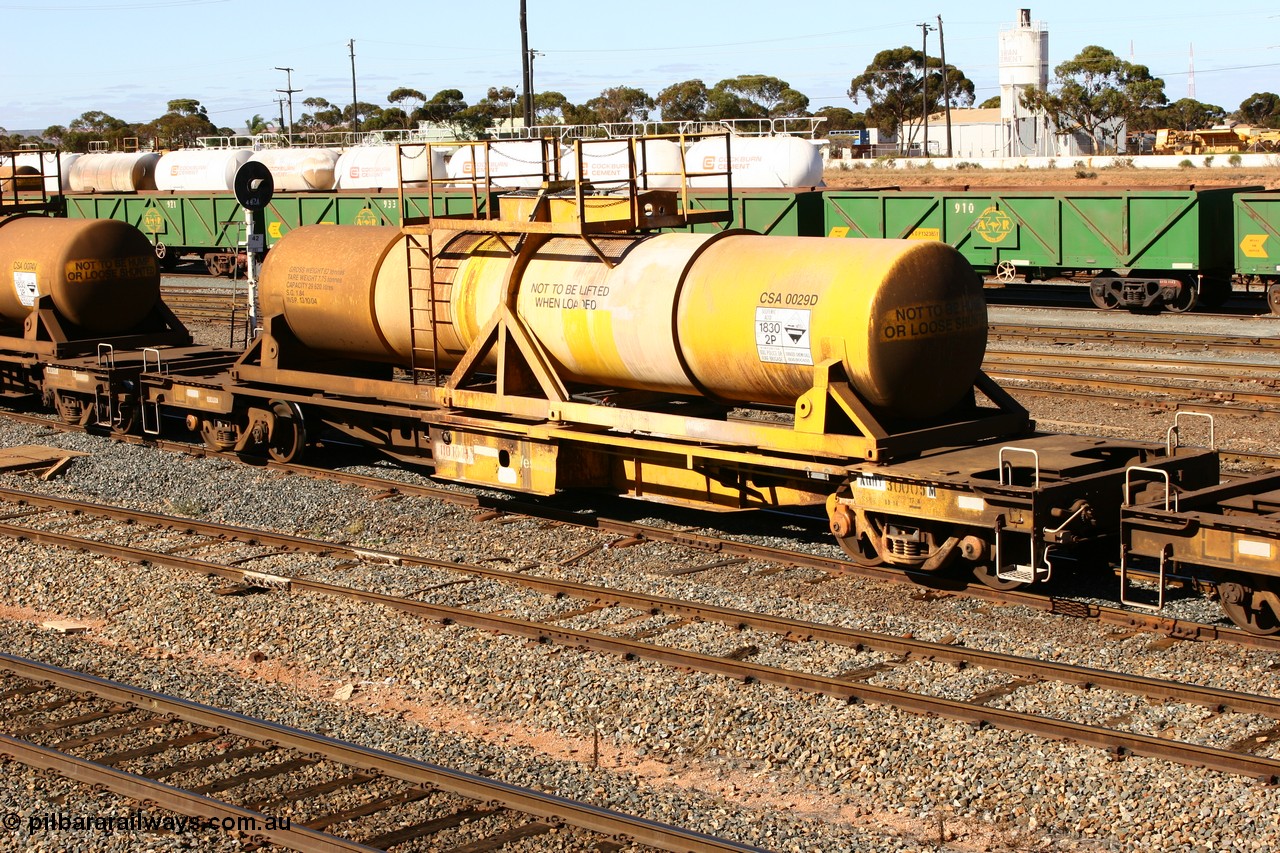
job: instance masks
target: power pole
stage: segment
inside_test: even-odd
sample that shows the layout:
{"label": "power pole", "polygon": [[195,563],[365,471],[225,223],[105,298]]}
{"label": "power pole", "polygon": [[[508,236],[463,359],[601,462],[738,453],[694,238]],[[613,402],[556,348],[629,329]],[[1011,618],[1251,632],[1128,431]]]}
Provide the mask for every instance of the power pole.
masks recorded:
{"label": "power pole", "polygon": [[532,56],[528,46],[526,0],[520,0],[519,15],[519,23],[521,42],[522,70],[522,116],[526,133],[533,123],[532,66]]}
{"label": "power pole", "polygon": [[282,97],[282,99],[277,99],[277,103],[279,108],[280,123],[280,127],[283,128],[285,127],[285,123],[284,108],[285,101]]}
{"label": "power pole", "polygon": [[953,156],[952,141],[952,130],[950,110],[949,85],[949,79],[945,54],[945,46],[942,17],[937,15],[940,50],[940,58],[942,65],[942,76],[944,96],[946,126],[947,154],[948,159]]}
{"label": "power pole", "polygon": [[352,121],[353,133],[359,133],[358,103],[356,91],[356,76],[354,46],[354,40],[350,39],[349,45],[351,65],[352,83]]}
{"label": "power pole", "polygon": [[927,34],[935,28],[927,23],[917,24],[922,30],[922,152],[923,156],[928,157],[928,110],[927,87]]}
{"label": "power pole", "polygon": [[[293,122],[292,95],[296,92],[301,92],[301,89],[293,89],[291,82],[291,73],[293,69],[290,67],[275,67],[275,70],[286,71],[287,79],[287,88],[282,90],[278,89],[275,91],[287,95],[289,108],[288,134],[290,144],[292,144]],[[284,125],[283,114],[281,116],[281,124]]]}
{"label": "power pole", "polygon": [[526,120],[526,127],[532,127],[536,119],[536,110],[533,105],[534,95],[534,63],[536,58],[545,55],[541,52],[536,50],[530,49],[528,52],[528,68],[529,114]]}

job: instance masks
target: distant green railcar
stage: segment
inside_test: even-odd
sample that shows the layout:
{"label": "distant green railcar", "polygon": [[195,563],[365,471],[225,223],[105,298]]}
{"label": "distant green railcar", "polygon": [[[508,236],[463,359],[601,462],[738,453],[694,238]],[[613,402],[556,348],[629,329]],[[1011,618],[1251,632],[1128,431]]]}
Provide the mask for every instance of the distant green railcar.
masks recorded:
{"label": "distant green railcar", "polygon": [[[688,226],[688,230],[699,233],[712,233],[730,228],[746,228],[766,235],[789,236],[821,236],[824,232],[823,191],[813,188],[792,189],[734,189],[732,199],[732,220],[728,222],[702,223]],[[729,197],[723,189],[693,189],[688,193],[690,211],[722,211],[730,209]]]}
{"label": "distant green railcar", "polygon": [[1189,310],[1198,303],[1213,307],[1229,296],[1234,268],[1232,206],[1235,195],[1259,187],[1188,188],[1075,190],[1014,188],[928,188],[828,190],[824,193],[825,229],[829,236],[942,240],[959,249],[980,273],[1009,281],[1021,277],[1028,281],[1064,276],[1087,276],[1092,302],[1102,308]]}
{"label": "distant green railcar", "polygon": [[231,274],[242,260],[247,229],[244,210],[231,192],[209,192],[205,193],[149,191],[132,193],[71,193],[64,195],[67,218],[100,218],[121,220],[133,225],[150,238],[162,263],[169,267],[182,256],[199,255],[212,274]]}
{"label": "distant green railcar", "polygon": [[1255,280],[1264,288],[1273,313],[1280,314],[1280,191],[1241,193],[1234,198],[1235,252],[1235,265],[1237,273],[1251,282]]}
{"label": "distant green railcar", "polygon": [[[406,215],[411,220],[427,217],[430,196],[425,190],[405,191],[402,211],[400,194],[393,190],[356,190],[303,193],[276,193],[264,212],[268,248],[290,230],[308,225],[321,224],[335,224],[359,226],[400,226]],[[488,206],[488,199],[482,193],[474,197],[469,191],[436,191],[433,215],[483,215]]]}

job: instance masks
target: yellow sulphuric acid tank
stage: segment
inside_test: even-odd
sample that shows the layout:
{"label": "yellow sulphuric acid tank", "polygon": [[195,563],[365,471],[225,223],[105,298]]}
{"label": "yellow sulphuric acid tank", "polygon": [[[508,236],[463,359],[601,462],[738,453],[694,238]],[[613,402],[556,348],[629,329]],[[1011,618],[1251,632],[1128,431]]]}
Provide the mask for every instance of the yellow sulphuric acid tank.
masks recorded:
{"label": "yellow sulphuric acid tank", "polygon": [[29,315],[39,296],[49,295],[59,316],[87,333],[114,334],[129,331],[151,312],[160,297],[160,273],[153,247],[139,229],[121,221],[101,219],[72,220],[38,216],[17,216],[0,222],[0,317],[19,324]]}
{"label": "yellow sulphuric acid tank", "polygon": [[[931,241],[793,238],[724,231],[712,235],[679,233],[598,237],[592,242],[613,263],[611,268],[580,238],[558,236],[543,243],[515,273],[514,301],[517,314],[549,354],[561,377],[571,383],[706,396],[725,402],[791,405],[814,385],[814,365],[836,357],[859,394],[883,415],[927,419],[949,410],[969,393],[984,356],[988,320],[980,280],[957,250]],[[259,282],[264,313],[283,314],[292,332],[309,348],[329,354],[407,365],[410,357],[406,240],[397,229],[317,225],[292,230],[270,251]],[[495,238],[479,233],[435,233],[437,326],[444,363],[455,364],[501,303],[512,256]],[[431,348],[426,298],[418,302],[419,347]]]}

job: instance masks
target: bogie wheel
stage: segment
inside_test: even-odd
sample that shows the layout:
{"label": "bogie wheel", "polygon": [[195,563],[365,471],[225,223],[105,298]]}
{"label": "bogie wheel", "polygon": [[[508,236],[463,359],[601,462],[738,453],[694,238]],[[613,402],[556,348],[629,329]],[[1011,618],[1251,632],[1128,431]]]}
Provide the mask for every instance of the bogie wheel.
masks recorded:
{"label": "bogie wheel", "polygon": [[1098,276],[1090,283],[1089,296],[1092,303],[1095,307],[1105,310],[1110,310],[1118,307],[1119,301],[1109,287],[1097,288],[1094,286],[1098,278],[1113,278],[1115,274],[1111,273],[1108,275]]}
{"label": "bogie wheel", "polygon": [[277,462],[290,463],[298,460],[304,452],[307,442],[307,432],[301,409],[297,404],[283,401],[274,401],[271,406],[275,419],[275,425],[267,447],[270,457]]}
{"label": "bogie wheel", "polygon": [[[884,565],[885,560],[873,542],[866,536],[859,532],[855,519],[856,511],[851,511],[846,505],[835,503],[833,494],[828,500],[829,529],[841,547],[853,560],[862,565],[874,567]],[[875,520],[867,516],[867,523],[875,524]]]}
{"label": "bogie wheel", "polygon": [[1174,313],[1184,313],[1193,309],[1197,303],[1197,291],[1194,283],[1184,280],[1183,285],[1178,294],[1174,299],[1166,303],[1167,310]]}
{"label": "bogie wheel", "polygon": [[1246,632],[1259,635],[1271,635],[1280,634],[1280,580],[1263,577],[1234,576],[1232,580],[1218,584],[1218,593],[1223,610],[1233,623]]}
{"label": "bogie wheel", "polygon": [[1016,280],[1018,273],[1015,265],[1007,261],[1002,261],[996,265],[995,273],[997,280],[1003,283],[1011,283]]}
{"label": "bogie wheel", "polygon": [[1267,298],[1269,307],[1272,313],[1280,316],[1280,283],[1272,283],[1267,291]]}
{"label": "bogie wheel", "polygon": [[117,411],[111,429],[112,435],[126,435],[134,432],[137,422],[137,408],[133,405],[117,403]]}

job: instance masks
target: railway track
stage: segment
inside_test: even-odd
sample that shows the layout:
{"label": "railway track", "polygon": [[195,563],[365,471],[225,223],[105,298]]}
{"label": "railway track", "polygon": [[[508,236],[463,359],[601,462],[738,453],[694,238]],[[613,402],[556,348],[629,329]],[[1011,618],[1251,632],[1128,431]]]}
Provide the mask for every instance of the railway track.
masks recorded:
{"label": "railway track", "polygon": [[[922,584],[948,594],[961,595],[997,604],[1021,606],[1032,610],[1085,619],[1136,630],[1150,631],[1185,640],[1224,641],[1243,646],[1280,650],[1280,636],[1259,636],[1231,627],[1202,623],[1057,595],[1017,590],[999,590],[946,577],[908,575],[897,569],[862,564],[844,558],[756,544],[722,536],[559,509],[553,505],[514,498],[483,496],[455,489],[302,464],[260,459],[252,461],[272,471],[363,486],[379,497],[402,495],[422,497],[496,514],[518,514],[617,535],[633,544],[645,542],[667,543],[718,556],[757,560],[781,566],[814,569],[836,575],[847,575],[917,588]],[[113,440],[196,456],[242,461],[238,455],[211,450],[205,446],[170,440],[151,440],[133,435],[112,435]],[[4,418],[75,433],[82,429],[43,417],[5,410]],[[0,490],[0,501],[11,500],[46,507],[56,506],[52,497]],[[1257,461],[1253,454],[1239,454],[1245,461]]]}
{"label": "railway track", "polygon": [[1235,318],[1242,333],[1234,335],[1188,331],[1160,331],[1118,327],[1070,326],[1027,324],[993,323],[989,325],[989,341],[1045,344],[1050,345],[1092,343],[1107,343],[1135,347],[1157,347],[1179,351],[1201,352],[1205,351],[1240,352],[1255,355],[1261,351],[1280,351],[1280,326],[1274,318]]}
{"label": "railway track", "polygon": [[[72,501],[5,492],[3,499],[23,507],[0,522],[0,535],[220,578],[242,592],[279,590],[349,599],[410,613],[432,623],[465,625],[491,632],[714,674],[740,681],[767,683],[859,702],[866,702],[1099,747],[1118,755],[1139,754],[1273,782],[1280,780],[1280,758],[1254,754],[1280,732],[1280,699],[1099,670],[737,610],[537,576],[526,565],[514,571],[366,549],[265,531]],[[1044,681],[1146,697],[1149,701],[1211,708],[1216,715],[1241,714],[1231,745],[1224,747],[1129,731],[1105,720],[1070,720],[1019,709],[1005,698],[1033,694]],[[877,675],[920,666],[944,679],[948,667],[981,668],[998,672],[1003,683],[961,700],[870,683]],[[299,554],[342,563],[342,571],[364,561],[412,569],[413,594],[405,595],[341,586],[311,577]],[[494,586],[516,586],[529,595],[521,613],[482,609]],[[814,671],[803,664],[820,646],[846,649],[844,669],[837,673]],[[671,574],[688,574],[724,565],[724,559],[673,568]],[[129,544],[114,541],[108,531],[128,530]],[[698,626],[696,639],[683,635],[688,626]],[[453,597],[463,604],[423,600]],[[706,637],[707,626],[716,626],[717,636]],[[289,566],[277,575],[275,562]],[[690,650],[691,645],[720,651]]]}
{"label": "railway track", "polygon": [[[200,820],[207,827],[235,830],[247,839],[241,849],[254,850],[268,843],[315,853],[386,850],[410,842],[427,843],[435,850],[469,851],[496,850],[519,839],[550,834],[566,835],[577,850],[614,851],[633,841],[661,850],[719,853],[760,849],[441,766],[364,747],[155,692],[0,653],[0,708],[4,708],[0,756]],[[398,824],[397,829],[354,838],[343,835],[343,828],[374,817]],[[273,794],[245,799],[234,792],[251,782]],[[277,810],[301,815],[279,820]],[[203,781],[183,784],[196,773]]]}
{"label": "railway track", "polygon": [[166,305],[184,322],[214,323],[223,322],[234,323],[248,314],[248,299],[246,287],[241,283],[231,286],[219,286],[210,284],[180,285],[169,283],[161,287],[161,295]]}

